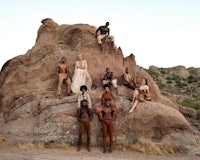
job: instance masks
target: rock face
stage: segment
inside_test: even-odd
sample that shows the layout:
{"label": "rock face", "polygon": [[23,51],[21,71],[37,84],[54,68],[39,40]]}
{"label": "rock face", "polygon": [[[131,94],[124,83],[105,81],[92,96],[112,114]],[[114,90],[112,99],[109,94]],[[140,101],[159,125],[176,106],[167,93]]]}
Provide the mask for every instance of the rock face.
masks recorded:
{"label": "rock face", "polygon": [[177,67],[173,67],[169,72],[171,74],[173,74],[184,78],[188,78],[190,75],[189,71],[183,66],[175,66]]}
{"label": "rock face", "polygon": [[[77,55],[81,53],[88,62],[90,75],[98,87],[90,92],[94,111],[99,104],[99,99],[103,91],[101,84],[101,77],[105,72],[105,67],[110,67],[119,83],[119,96],[117,100],[119,111],[115,127],[115,145],[124,147],[137,145],[142,146],[157,146],[164,153],[175,151],[183,151],[188,154],[198,154],[200,142],[198,133],[194,133],[190,125],[181,113],[179,112],[178,107],[174,102],[161,94],[157,85],[148,73],[141,68],[136,66],[135,58],[132,54],[128,57],[124,58],[121,49],[115,46],[115,50],[109,50],[109,44],[103,44],[105,49],[103,53],[100,52],[95,35],[96,27],[90,26],[86,24],[64,25],[59,25],[51,19],[44,19],[38,31],[35,46],[24,55],[16,57],[6,62],[2,69],[0,77],[0,100],[1,107],[0,132],[10,140],[14,142],[52,142],[64,140],[67,143],[76,144],[78,139],[78,123],[75,115],[76,111],[77,95],[57,99],[56,92],[57,87],[56,68],[61,57],[66,56],[70,71],[70,75],[72,76]],[[132,91],[120,84],[120,79],[125,67],[129,67],[132,75],[136,75],[137,82],[144,77],[148,79],[150,90],[152,97],[152,102],[139,103],[133,115],[125,116],[131,106],[131,102],[128,100]],[[101,145],[102,141],[101,124],[95,114],[91,124],[92,128],[92,145]],[[164,146],[169,146],[167,150]],[[154,148],[155,152],[158,149]]]}

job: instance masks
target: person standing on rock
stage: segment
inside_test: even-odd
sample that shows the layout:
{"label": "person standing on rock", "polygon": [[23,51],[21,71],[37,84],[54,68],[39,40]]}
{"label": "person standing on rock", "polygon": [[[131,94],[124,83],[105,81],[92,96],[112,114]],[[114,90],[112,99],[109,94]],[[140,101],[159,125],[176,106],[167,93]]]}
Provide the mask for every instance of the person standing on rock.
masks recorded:
{"label": "person standing on rock", "polygon": [[83,58],[82,54],[79,54],[77,58],[78,58],[78,59],[75,64],[74,74],[72,78],[72,83],[71,88],[73,93],[79,93],[80,86],[82,85],[86,85],[88,88],[88,90],[90,90],[92,85],[92,80],[88,71],[88,65],[86,60],[83,60]]}
{"label": "person standing on rock", "polygon": [[133,94],[133,105],[128,113],[129,114],[131,114],[134,110],[136,107],[138,103],[138,102],[151,101],[151,98],[149,90],[148,82],[146,78],[143,78],[141,82],[141,85],[137,87],[136,88]]}
{"label": "person standing on rock", "polygon": [[90,153],[91,149],[90,143],[91,137],[90,122],[92,118],[93,113],[89,107],[88,105],[88,101],[86,100],[82,100],[81,103],[80,107],[77,110],[77,119],[78,119],[80,123],[79,124],[79,138],[78,147],[77,151],[80,151],[82,144],[82,136],[84,132],[85,128],[86,129],[87,137],[87,149]]}
{"label": "person standing on rock", "polygon": [[128,67],[125,69],[125,73],[123,75],[123,84],[129,88],[132,88],[130,89],[134,90],[136,86],[135,83],[135,82],[131,75],[130,75]]}
{"label": "person standing on rock", "polygon": [[80,108],[81,104],[82,99],[83,100],[87,100],[88,104],[88,107],[91,108],[92,108],[91,100],[88,92],[87,91],[87,86],[86,85],[82,85],[80,88],[81,93],[80,93],[78,97],[78,101],[77,108]]}
{"label": "person standing on rock", "polygon": [[[109,22],[105,22],[107,23],[103,26],[100,26],[96,31],[96,37],[98,41],[99,47],[100,45],[100,50],[102,51],[103,50],[102,45],[102,39],[106,38],[110,38],[111,40],[111,45],[113,49],[114,45],[114,38],[111,34],[110,36],[110,30],[108,26],[109,26]],[[98,33],[100,30],[100,35],[98,35]]]}
{"label": "person standing on rock", "polygon": [[116,100],[114,96],[111,92],[110,90],[110,86],[107,84],[106,84],[102,87],[104,87],[104,91],[106,91],[102,94],[101,99],[101,103],[102,105],[105,104],[105,99],[109,98],[115,102]]}
{"label": "person standing on rock", "polygon": [[67,95],[70,96],[71,94],[71,82],[68,71],[68,67],[66,63],[66,58],[64,57],[62,57],[57,67],[57,71],[58,83],[58,98],[62,98],[62,87],[64,79],[65,81],[66,82],[68,86],[67,87],[68,91],[67,89]]}
{"label": "person standing on rock", "polygon": [[113,134],[114,126],[114,122],[116,118],[118,110],[116,106],[116,105],[111,104],[111,99],[106,97],[104,105],[97,107],[96,111],[100,120],[102,121],[103,137],[103,153],[106,153],[107,151],[106,146],[107,148],[107,134],[109,134],[110,142],[108,151],[110,154],[113,150]]}
{"label": "person standing on rock", "polygon": [[106,84],[110,86],[113,85],[113,87],[114,87],[116,91],[116,95],[118,95],[118,90],[117,86],[118,88],[117,83],[117,79],[113,79],[113,72],[111,72],[109,67],[107,67],[106,70],[106,72],[103,78],[103,85],[105,85]]}

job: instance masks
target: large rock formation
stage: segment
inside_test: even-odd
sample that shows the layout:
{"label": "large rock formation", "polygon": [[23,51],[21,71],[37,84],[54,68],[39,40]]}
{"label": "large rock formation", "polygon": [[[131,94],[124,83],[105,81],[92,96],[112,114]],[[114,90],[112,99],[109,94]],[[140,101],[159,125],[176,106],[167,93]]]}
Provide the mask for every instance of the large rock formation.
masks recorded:
{"label": "large rock formation", "polygon": [[[199,154],[200,137],[198,133],[194,133],[190,125],[184,117],[179,111],[178,106],[170,99],[162,95],[157,85],[148,73],[141,68],[136,66],[135,58],[133,54],[125,58],[123,56],[122,50],[115,45],[115,50],[109,50],[109,44],[104,44],[105,51],[101,53],[98,47],[95,35],[96,27],[85,24],[65,25],[59,25],[49,18],[43,20],[38,32],[35,45],[26,54],[14,58],[5,63],[2,69],[0,77],[0,100],[1,108],[0,131],[5,137],[14,142],[45,142],[45,143],[64,140],[67,143],[76,144],[78,137],[78,124],[75,115],[76,111],[77,95],[73,95],[62,99],[57,99],[56,92],[57,86],[56,67],[61,57],[65,56],[69,65],[71,75],[73,75],[74,65],[77,56],[80,52],[88,62],[89,66],[89,71],[94,82],[98,85],[97,89],[91,91],[92,104],[94,110],[99,104],[99,99],[103,91],[101,84],[101,77],[105,72],[105,67],[110,67],[120,84],[120,79],[125,67],[129,67],[132,75],[136,75],[138,82],[142,77],[146,77],[149,81],[150,90],[152,97],[152,102],[139,103],[135,113],[127,117],[126,114],[131,106],[129,98],[132,91],[123,86],[119,86],[119,96],[117,102],[119,109],[118,117],[116,121],[115,136],[115,146],[131,146],[133,149],[136,145],[142,147],[146,146],[148,152],[148,145],[155,152],[159,150],[163,153],[178,151],[182,151],[188,154]],[[95,115],[92,121],[92,145],[101,144],[102,138],[101,129],[101,125],[96,115]]]}

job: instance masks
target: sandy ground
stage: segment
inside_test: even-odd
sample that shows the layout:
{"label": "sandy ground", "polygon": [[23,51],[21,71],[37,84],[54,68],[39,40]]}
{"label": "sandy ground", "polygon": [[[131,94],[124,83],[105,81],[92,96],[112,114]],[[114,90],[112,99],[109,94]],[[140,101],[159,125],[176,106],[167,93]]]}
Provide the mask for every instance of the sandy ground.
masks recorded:
{"label": "sandy ground", "polygon": [[101,148],[99,148],[93,147],[91,151],[92,152],[89,152],[84,148],[81,149],[81,151],[77,152],[75,147],[69,147],[65,149],[34,149],[36,148],[30,149],[20,149],[16,147],[1,147],[0,150],[0,160],[101,160],[133,160],[184,160],[200,160],[200,156],[193,156],[173,155],[167,155],[163,156],[157,155],[152,155],[138,152],[129,150],[122,151],[118,150],[114,150],[113,153],[102,153],[102,152]]}

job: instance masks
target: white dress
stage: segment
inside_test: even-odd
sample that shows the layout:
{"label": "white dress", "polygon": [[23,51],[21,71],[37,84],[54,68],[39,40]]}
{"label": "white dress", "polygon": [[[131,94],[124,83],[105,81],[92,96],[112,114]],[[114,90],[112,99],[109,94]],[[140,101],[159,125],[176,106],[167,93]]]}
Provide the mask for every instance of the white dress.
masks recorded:
{"label": "white dress", "polygon": [[86,85],[89,91],[92,85],[92,81],[87,69],[87,62],[86,60],[82,60],[80,61],[76,61],[75,67],[74,74],[72,78],[72,82],[71,89],[73,93],[80,93],[80,86],[82,85]]}

